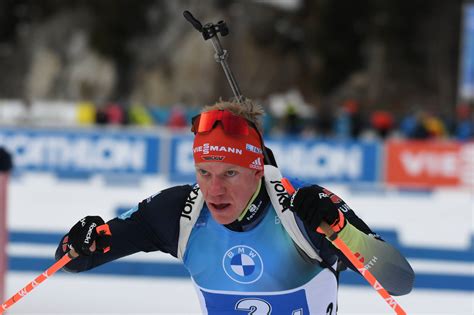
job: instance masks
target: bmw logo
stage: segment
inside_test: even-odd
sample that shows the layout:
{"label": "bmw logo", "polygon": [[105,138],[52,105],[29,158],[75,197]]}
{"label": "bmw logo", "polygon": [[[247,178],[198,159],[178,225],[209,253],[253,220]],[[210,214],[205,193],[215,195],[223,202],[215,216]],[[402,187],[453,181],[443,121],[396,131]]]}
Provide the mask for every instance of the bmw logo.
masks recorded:
{"label": "bmw logo", "polygon": [[260,255],[251,247],[243,245],[233,247],[226,252],[223,258],[223,268],[225,272],[233,281],[244,284],[249,284],[258,280],[263,275],[263,263]]}

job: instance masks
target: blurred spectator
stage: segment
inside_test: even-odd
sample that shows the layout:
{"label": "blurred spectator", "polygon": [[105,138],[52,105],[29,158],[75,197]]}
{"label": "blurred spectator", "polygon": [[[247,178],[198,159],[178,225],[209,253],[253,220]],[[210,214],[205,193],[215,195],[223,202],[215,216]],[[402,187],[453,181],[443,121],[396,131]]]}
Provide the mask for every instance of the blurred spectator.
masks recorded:
{"label": "blurred spectator", "polygon": [[154,106],[150,108],[149,112],[153,120],[156,125],[166,125],[169,119],[170,112],[168,108],[161,106]]}
{"label": "blurred spectator", "polygon": [[358,102],[352,99],[347,99],[349,100],[344,101],[341,107],[335,120],[335,131],[337,135],[342,138],[357,138],[360,134],[363,128],[363,124],[362,117],[360,111],[360,107]]}
{"label": "blurred spectator", "polygon": [[349,115],[344,108],[340,107],[334,122],[334,130],[337,137],[342,138],[349,138],[350,134],[351,124]]}
{"label": "blurred spectator", "polygon": [[287,107],[286,112],[284,118],[284,129],[287,134],[292,136],[300,134],[302,130],[302,124],[300,120],[300,118],[295,108],[291,103]]}
{"label": "blurred spectator", "polygon": [[[419,118],[416,112],[413,111],[404,116],[400,123],[399,128],[401,133],[407,138],[416,138],[415,135],[418,132],[417,129],[419,125]],[[424,136],[420,138],[426,138],[427,136],[427,132],[423,127],[424,135]]]}
{"label": "blurred spectator", "polygon": [[118,125],[126,124],[127,122],[125,118],[125,113],[123,107],[116,103],[112,102],[111,102],[106,105],[105,110],[105,111],[108,121],[109,124]]}
{"label": "blurred spectator", "polygon": [[291,135],[301,135],[303,132],[306,133],[307,122],[314,118],[314,107],[306,103],[302,94],[297,90],[290,90],[284,93],[271,95],[268,100],[269,114],[273,117],[279,120],[272,132],[281,131]]}
{"label": "blurred spectator", "polygon": [[430,138],[438,138],[447,136],[447,130],[443,121],[433,113],[425,113],[424,118],[423,116],[422,122],[428,132]]}
{"label": "blurred spectator", "polygon": [[447,136],[447,130],[445,125],[443,121],[438,117],[434,114],[423,110],[418,111],[410,114],[403,119],[400,126],[403,133],[407,138],[418,139],[425,139],[438,138]]}
{"label": "blurred spectator", "polygon": [[315,130],[317,134],[323,137],[328,137],[333,135],[334,119],[334,115],[332,110],[327,106],[321,106],[318,111],[317,115],[315,119]]}
{"label": "blurred spectator", "polygon": [[109,123],[108,118],[104,108],[101,107],[96,109],[95,118],[95,123],[98,125],[105,125]]}
{"label": "blurred spectator", "polygon": [[96,120],[96,110],[95,105],[91,102],[79,102],[77,105],[77,120],[79,124],[84,125],[92,125]]}
{"label": "blurred spectator", "polygon": [[456,109],[456,120],[454,134],[455,138],[459,140],[469,140],[474,138],[474,118],[472,110],[468,104],[460,104]]}
{"label": "blurred spectator", "polygon": [[126,123],[125,119],[125,115],[124,111],[122,107],[116,103],[111,102],[106,105],[97,108],[95,116],[95,120],[96,124],[101,125],[121,125]]}
{"label": "blurred spectator", "polygon": [[152,126],[154,123],[152,118],[147,108],[143,105],[135,103],[131,106],[130,107],[128,113],[129,122],[132,124],[142,126]]}
{"label": "blurred spectator", "polygon": [[385,139],[389,134],[392,130],[394,126],[394,119],[392,113],[382,110],[377,110],[372,113],[370,118],[371,122],[371,126],[380,138]]}
{"label": "blurred spectator", "polygon": [[170,112],[166,126],[173,128],[183,128],[188,126],[188,123],[185,110],[182,106],[176,105],[174,105],[170,110]]}

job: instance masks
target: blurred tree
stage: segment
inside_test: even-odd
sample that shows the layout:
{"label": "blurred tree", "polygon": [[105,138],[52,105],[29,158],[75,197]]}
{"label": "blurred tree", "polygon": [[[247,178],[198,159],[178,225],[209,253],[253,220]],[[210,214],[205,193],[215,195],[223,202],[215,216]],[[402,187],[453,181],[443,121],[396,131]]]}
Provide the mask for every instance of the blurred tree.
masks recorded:
{"label": "blurred tree", "polygon": [[[382,104],[408,104],[416,102],[424,106],[442,107],[455,102],[460,19],[462,0],[413,0],[409,1],[369,0],[352,1],[302,0],[302,8],[286,11],[254,1],[231,1],[203,0],[198,3],[188,0],[175,1],[153,0],[41,0],[1,0],[0,5],[0,70],[11,75],[0,80],[0,97],[21,97],[24,76],[29,70],[28,57],[30,53],[26,33],[30,30],[30,39],[35,36],[34,30],[62,11],[80,8],[91,16],[88,29],[91,46],[99,53],[113,61],[118,74],[113,99],[129,99],[130,95],[140,93],[134,83],[148,84],[137,80],[137,72],[145,73],[141,77],[159,78],[148,86],[162,85],[167,90],[178,81],[172,81],[174,73],[184,73],[183,64],[172,59],[182,47],[208,46],[200,41],[192,42],[198,34],[187,35],[193,31],[181,16],[182,10],[188,7],[200,16],[204,22],[225,19],[231,27],[231,34],[224,43],[231,53],[230,61],[246,95],[260,97],[297,87],[310,101],[337,95],[341,99],[354,96],[354,81],[358,84],[357,96],[363,98],[371,106]],[[208,84],[215,89],[205,93],[196,102],[205,102],[210,95],[218,96],[228,88],[221,76],[211,77]],[[203,87],[191,88],[176,96],[177,100],[194,98],[194,91]],[[182,54],[180,60],[196,57]]]}
{"label": "blurred tree", "polygon": [[136,36],[149,32],[147,13],[154,0],[142,0],[138,1],[128,0],[101,0],[99,1],[88,1],[94,15],[94,24],[91,33],[91,45],[101,53],[115,61],[118,72],[118,82],[114,93],[118,99],[125,98],[130,94],[132,65],[132,53],[129,47],[132,39]]}
{"label": "blurred tree", "polygon": [[331,91],[339,85],[346,79],[348,75],[357,70],[362,68],[364,63],[362,46],[367,35],[368,21],[371,12],[371,8],[368,0],[354,1],[318,1],[306,0],[304,11],[306,16],[305,23],[307,25],[306,34],[306,42],[314,53],[321,56],[323,66],[321,71],[317,77],[320,88],[323,93],[327,93]]}

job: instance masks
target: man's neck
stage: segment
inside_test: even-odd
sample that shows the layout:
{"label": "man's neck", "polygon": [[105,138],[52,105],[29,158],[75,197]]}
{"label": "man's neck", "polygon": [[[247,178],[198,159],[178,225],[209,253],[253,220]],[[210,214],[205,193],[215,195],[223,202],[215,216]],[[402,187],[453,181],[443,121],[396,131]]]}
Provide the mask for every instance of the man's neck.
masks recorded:
{"label": "man's neck", "polygon": [[265,185],[262,185],[263,178],[259,183],[257,188],[255,192],[250,199],[249,202],[237,220],[224,226],[234,231],[246,231],[252,228],[259,223],[263,216],[263,215],[268,207],[270,200],[265,188]]}

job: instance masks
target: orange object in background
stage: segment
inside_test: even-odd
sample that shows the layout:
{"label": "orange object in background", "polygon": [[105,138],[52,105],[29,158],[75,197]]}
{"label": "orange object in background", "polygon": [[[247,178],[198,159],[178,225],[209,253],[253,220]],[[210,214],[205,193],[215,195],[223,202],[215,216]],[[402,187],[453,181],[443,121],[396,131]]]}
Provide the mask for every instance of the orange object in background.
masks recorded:
{"label": "orange object in background", "polygon": [[447,141],[391,141],[386,144],[385,180],[387,184],[392,185],[410,188],[430,188],[444,186],[466,186],[473,185],[474,163],[474,143],[463,144],[459,142]]}

